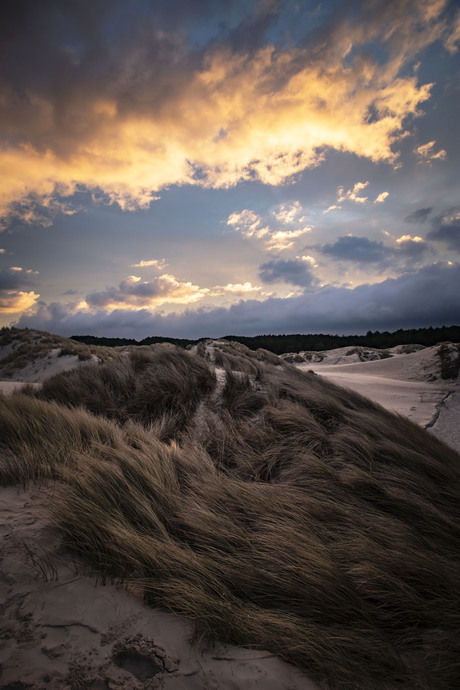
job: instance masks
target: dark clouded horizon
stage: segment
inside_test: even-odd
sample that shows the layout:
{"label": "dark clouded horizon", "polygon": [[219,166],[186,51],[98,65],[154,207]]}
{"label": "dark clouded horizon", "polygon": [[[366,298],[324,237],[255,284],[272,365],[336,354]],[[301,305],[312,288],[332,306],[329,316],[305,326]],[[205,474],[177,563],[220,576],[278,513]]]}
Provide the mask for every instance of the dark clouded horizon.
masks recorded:
{"label": "dark clouded horizon", "polygon": [[32,326],[68,335],[82,333],[140,338],[151,335],[190,337],[308,331],[347,332],[460,323],[459,257],[460,249],[459,148],[458,132],[460,11],[455,0],[364,0],[215,2],[93,0],[74,3],[17,1],[0,9],[1,98],[0,193],[0,323]]}
{"label": "dark clouded horizon", "polygon": [[40,304],[35,316],[23,317],[17,324],[21,327],[36,327],[70,336],[89,332],[97,336],[128,337],[133,332],[141,339],[155,333],[165,336],[198,338],[206,336],[217,337],[230,334],[251,335],[267,332],[266,324],[270,323],[271,334],[319,332],[354,334],[371,330],[395,330],[401,328],[419,328],[428,322],[433,326],[460,323],[460,307],[458,299],[458,287],[460,283],[460,265],[436,264],[419,269],[416,273],[407,274],[372,285],[366,284],[351,288],[326,286],[317,291],[282,299],[274,297],[261,301],[246,299],[227,307],[188,309],[180,313],[160,314],[145,309],[130,311],[121,309],[101,310],[91,313],[79,310],[75,305],[58,303]]}

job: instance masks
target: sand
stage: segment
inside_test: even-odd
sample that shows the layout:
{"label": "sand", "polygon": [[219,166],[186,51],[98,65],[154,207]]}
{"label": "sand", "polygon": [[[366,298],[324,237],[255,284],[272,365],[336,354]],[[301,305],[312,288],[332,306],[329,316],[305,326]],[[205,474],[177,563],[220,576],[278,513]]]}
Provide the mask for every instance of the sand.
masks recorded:
{"label": "sand", "polygon": [[301,670],[285,663],[269,652],[220,644],[214,645],[202,640],[192,643],[192,627],[186,620],[162,610],[145,607],[140,597],[113,583],[99,584],[78,559],[63,547],[57,530],[49,524],[43,505],[47,502],[46,490],[24,491],[13,488],[0,488],[0,535],[2,543],[0,569],[0,603],[2,614],[0,626],[0,688],[45,690],[100,690],[108,688],[131,690],[157,688],[170,690],[320,690]]}
{"label": "sand", "polygon": [[[6,395],[11,394],[14,390],[19,390],[27,384],[21,381],[0,381],[0,391]],[[37,383],[32,383],[28,385],[35,387],[40,387],[41,384]]]}
{"label": "sand", "polygon": [[390,349],[391,358],[366,361],[359,361],[356,354],[350,355],[351,362],[347,364],[346,348],[326,352],[323,360],[304,363],[295,365],[302,370],[311,370],[319,375],[324,376],[336,384],[353,390],[394,412],[404,415],[456,449],[460,451],[460,388],[458,380],[442,380],[440,372],[440,363],[438,355],[438,345],[407,354],[401,353],[400,348]]}

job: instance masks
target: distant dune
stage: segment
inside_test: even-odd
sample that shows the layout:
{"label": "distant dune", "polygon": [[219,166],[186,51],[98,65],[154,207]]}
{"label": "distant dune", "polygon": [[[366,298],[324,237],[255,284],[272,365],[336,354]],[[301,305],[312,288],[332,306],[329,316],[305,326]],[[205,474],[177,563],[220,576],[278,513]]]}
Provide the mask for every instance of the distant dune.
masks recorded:
{"label": "distant dune", "polygon": [[447,344],[429,348],[407,347],[384,351],[361,348],[278,356],[265,350],[251,351],[242,344],[219,341],[203,342],[187,351],[168,344],[141,347],[97,348],[36,331],[1,331],[0,374],[10,387],[21,380],[26,388],[0,397],[0,465],[3,544],[0,587],[4,598],[0,679],[3,688],[161,688],[286,690],[455,689],[460,686],[460,621],[459,518],[460,460],[448,414],[457,409],[458,345]]}

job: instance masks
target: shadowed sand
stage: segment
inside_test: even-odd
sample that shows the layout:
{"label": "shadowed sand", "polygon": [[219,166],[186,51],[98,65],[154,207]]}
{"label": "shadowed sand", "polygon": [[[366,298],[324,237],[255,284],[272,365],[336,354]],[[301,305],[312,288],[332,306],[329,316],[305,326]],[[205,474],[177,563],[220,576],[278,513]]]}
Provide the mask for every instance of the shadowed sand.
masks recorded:
{"label": "shadowed sand", "polygon": [[0,625],[0,687],[60,690],[116,688],[128,689],[161,688],[168,690],[237,690],[259,689],[264,690],[316,690],[317,686],[300,671],[267,652],[220,644],[212,645],[201,639],[192,644],[192,626],[183,619],[164,610],[147,608],[139,597],[119,585],[98,582],[77,557],[64,548],[57,530],[50,525],[44,507],[48,498],[45,490],[24,491],[9,487],[0,489],[0,535],[2,542],[0,570],[0,600],[2,604],[2,621]]}

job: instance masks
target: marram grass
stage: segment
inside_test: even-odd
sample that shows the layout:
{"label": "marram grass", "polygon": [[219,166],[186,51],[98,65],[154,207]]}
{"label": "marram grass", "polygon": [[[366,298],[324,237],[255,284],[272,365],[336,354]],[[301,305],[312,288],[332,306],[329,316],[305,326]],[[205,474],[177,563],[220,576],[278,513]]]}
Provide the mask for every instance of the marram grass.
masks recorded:
{"label": "marram grass", "polygon": [[226,349],[216,359],[224,367],[217,378],[204,348],[199,357],[170,347],[157,347],[118,362],[85,365],[49,380],[38,395],[17,394],[0,400],[1,454],[0,476],[4,485],[53,478],[55,489],[51,510],[66,539],[94,568],[142,588],[147,604],[162,605],[195,621],[198,633],[270,651],[305,670],[317,682],[332,690],[453,690],[460,687],[460,529],[459,514],[460,456],[430,434],[354,393],[336,387],[317,376]]}

